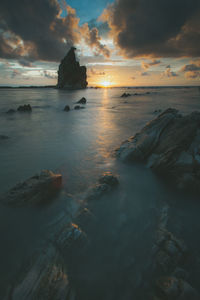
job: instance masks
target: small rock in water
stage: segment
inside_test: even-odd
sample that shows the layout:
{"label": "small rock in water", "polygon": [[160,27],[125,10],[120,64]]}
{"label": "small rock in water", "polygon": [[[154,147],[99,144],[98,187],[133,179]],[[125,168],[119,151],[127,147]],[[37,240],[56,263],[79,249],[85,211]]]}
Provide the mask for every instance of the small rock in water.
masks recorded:
{"label": "small rock in water", "polygon": [[114,186],[119,184],[119,182],[116,176],[114,176],[111,172],[107,172],[101,176],[99,180],[99,183],[102,184],[106,184],[110,186]]}
{"label": "small rock in water", "polygon": [[161,113],[163,111],[160,109],[156,110],[155,109],[154,113]]}
{"label": "small rock in water", "polygon": [[124,93],[120,96],[123,97],[125,97],[123,98],[128,97],[132,95],[128,93]]}
{"label": "small rock in water", "polygon": [[25,105],[27,104],[20,106],[19,106],[17,110],[17,111],[22,112],[31,112],[32,110],[32,106],[31,108],[30,104]]}
{"label": "small rock in water", "polygon": [[64,109],[64,111],[68,112],[69,110],[70,112],[70,106],[68,105],[66,105]]}
{"label": "small rock in water", "polygon": [[86,104],[87,101],[85,97],[83,97],[78,101],[76,102],[79,104]]}
{"label": "small rock in water", "polygon": [[81,105],[77,105],[73,108],[76,110],[83,109],[85,108],[80,106]]}
{"label": "small rock in water", "polygon": [[8,114],[12,114],[16,112],[14,109],[9,109],[6,113]]}

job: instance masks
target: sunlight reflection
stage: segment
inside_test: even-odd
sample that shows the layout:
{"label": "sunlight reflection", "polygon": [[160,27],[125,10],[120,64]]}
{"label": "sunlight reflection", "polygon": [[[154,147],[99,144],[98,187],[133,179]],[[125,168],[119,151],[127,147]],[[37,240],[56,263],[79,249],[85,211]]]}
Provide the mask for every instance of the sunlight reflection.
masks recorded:
{"label": "sunlight reflection", "polygon": [[109,103],[109,90],[104,88],[103,93],[102,105],[99,114],[99,115],[97,127],[99,129],[97,138],[96,142],[98,145],[99,154],[105,158],[110,158],[110,154],[112,149],[112,137],[115,130],[115,123],[113,119],[113,112],[110,108],[111,103]]}

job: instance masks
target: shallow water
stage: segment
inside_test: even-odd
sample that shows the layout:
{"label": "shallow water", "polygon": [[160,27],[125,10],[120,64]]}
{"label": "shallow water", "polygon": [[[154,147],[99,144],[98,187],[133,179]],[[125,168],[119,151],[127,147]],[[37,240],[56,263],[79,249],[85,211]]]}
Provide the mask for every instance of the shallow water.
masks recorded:
{"label": "shallow water", "polygon": [[[92,209],[97,219],[94,226],[85,228],[92,242],[89,251],[80,258],[74,266],[75,272],[71,275],[74,281],[81,300],[98,299],[124,299],[124,290],[126,290],[126,300],[131,299],[134,290],[138,299],[142,298],[139,292],[142,272],[150,262],[150,254],[159,205],[169,199],[174,199],[179,203],[182,197],[171,191],[145,167],[140,165],[128,166],[116,161],[112,156],[112,152],[121,142],[141,129],[145,124],[156,116],[155,110],[163,110],[169,107],[177,108],[182,113],[188,113],[200,109],[200,92],[198,88],[161,88],[129,89],[116,88],[112,89],[88,89],[84,91],[62,91],[51,89],[6,89],[0,91],[0,134],[9,136],[9,139],[0,141],[0,160],[1,170],[0,191],[3,193],[18,182],[26,179],[43,169],[49,169],[63,174],[63,191],[59,198],[48,205],[33,208],[15,209],[1,207],[0,214],[0,231],[2,243],[0,251],[1,276],[0,289],[12,279],[12,274],[17,273],[23,260],[47,234],[45,225],[56,217],[59,212],[66,209],[69,204],[66,192],[75,195],[84,191],[98,180],[99,175],[106,171],[111,171],[119,175],[120,183],[118,190],[114,194],[104,197],[101,202],[94,203]],[[186,232],[186,237],[191,245],[191,233],[198,230],[197,221],[191,221],[190,213],[199,210],[199,205],[197,201],[194,207],[182,207],[181,218],[193,227]],[[28,103],[33,107],[32,113],[16,113],[12,115],[4,114],[9,108],[16,108],[20,105]],[[73,110],[75,103],[82,97],[86,97],[87,101],[85,109]],[[119,97],[123,92],[136,93],[140,94],[125,98]],[[65,105],[70,105],[72,111],[68,112],[62,111]],[[128,267],[132,262],[134,274],[130,273]],[[124,226],[123,220],[127,221],[128,227]],[[196,241],[198,250],[200,242]],[[193,201],[188,195],[188,200]]]}

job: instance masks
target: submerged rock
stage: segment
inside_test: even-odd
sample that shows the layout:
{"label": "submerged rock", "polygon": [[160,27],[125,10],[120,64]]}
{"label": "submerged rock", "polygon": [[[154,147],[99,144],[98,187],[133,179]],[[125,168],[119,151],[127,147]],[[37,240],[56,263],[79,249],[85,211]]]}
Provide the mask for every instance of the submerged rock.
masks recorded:
{"label": "submerged rock", "polygon": [[14,109],[9,109],[6,113],[8,114],[12,114],[16,112]]}
{"label": "submerged rock", "polygon": [[99,183],[102,184],[106,184],[112,187],[113,186],[115,186],[119,184],[118,178],[115,176],[110,172],[107,172],[103,174],[99,179]]}
{"label": "submerged rock", "polygon": [[81,105],[77,105],[73,108],[76,110],[83,109],[86,107],[79,106]]}
{"label": "submerged rock", "polygon": [[5,135],[0,134],[0,140],[5,140],[9,139],[9,137]]}
{"label": "submerged rock", "polygon": [[183,280],[175,277],[164,277],[157,280],[156,284],[157,294],[159,298],[156,299],[160,300],[198,300],[200,296],[198,293],[190,284]]}
{"label": "submerged rock", "polygon": [[86,201],[95,200],[102,196],[105,193],[110,191],[119,184],[119,182],[118,177],[114,175],[110,172],[106,172],[100,177],[97,184],[89,190],[85,198]]}
{"label": "submerged rock", "polygon": [[131,96],[131,94],[129,93],[124,93],[120,96],[124,98]]}
{"label": "submerged rock", "polygon": [[33,203],[39,203],[47,200],[53,196],[56,191],[60,189],[62,182],[62,175],[60,174],[56,174],[51,171],[47,170],[43,170],[40,174],[34,176],[21,183],[17,184],[17,185],[6,193],[1,199],[1,201],[5,204],[10,205],[14,205],[19,206],[28,204]]}
{"label": "submerged rock", "polygon": [[64,109],[64,111],[68,112],[69,110],[70,112],[70,106],[68,105],[66,105]]}
{"label": "submerged rock", "polygon": [[86,104],[87,101],[85,97],[82,97],[78,102],[77,100],[77,104]]}
{"label": "submerged rock", "polygon": [[185,116],[180,115],[178,111],[170,108],[160,114],[157,118],[150,122],[138,133],[133,137],[130,138],[121,145],[116,151],[117,156],[124,161],[133,162],[145,162],[154,171],[162,175],[168,175],[169,179],[176,183],[179,188],[191,189],[200,191],[200,187],[199,183],[200,179],[200,112],[195,112]]}
{"label": "submerged rock", "polygon": [[22,112],[31,112],[32,110],[32,108],[30,104],[25,105],[27,104],[20,106],[19,106],[17,110],[17,111]]}
{"label": "submerged rock", "polygon": [[64,58],[61,62],[59,66],[58,75],[58,79],[57,88],[62,89],[83,89],[87,87],[87,80],[86,67],[84,66],[80,66],[79,62],[76,59],[75,52],[76,48],[72,47]]}

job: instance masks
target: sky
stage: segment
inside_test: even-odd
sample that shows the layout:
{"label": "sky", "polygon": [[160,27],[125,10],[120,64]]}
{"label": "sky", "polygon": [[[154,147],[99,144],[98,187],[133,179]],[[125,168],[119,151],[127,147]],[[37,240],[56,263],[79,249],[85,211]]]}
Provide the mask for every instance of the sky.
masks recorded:
{"label": "sky", "polygon": [[200,85],[200,0],[83,0],[0,0],[0,85],[16,86],[23,85],[55,85],[57,81],[57,71],[60,62],[72,45],[77,49],[77,57],[82,65],[86,65],[89,86],[156,86],[189,85]]}

